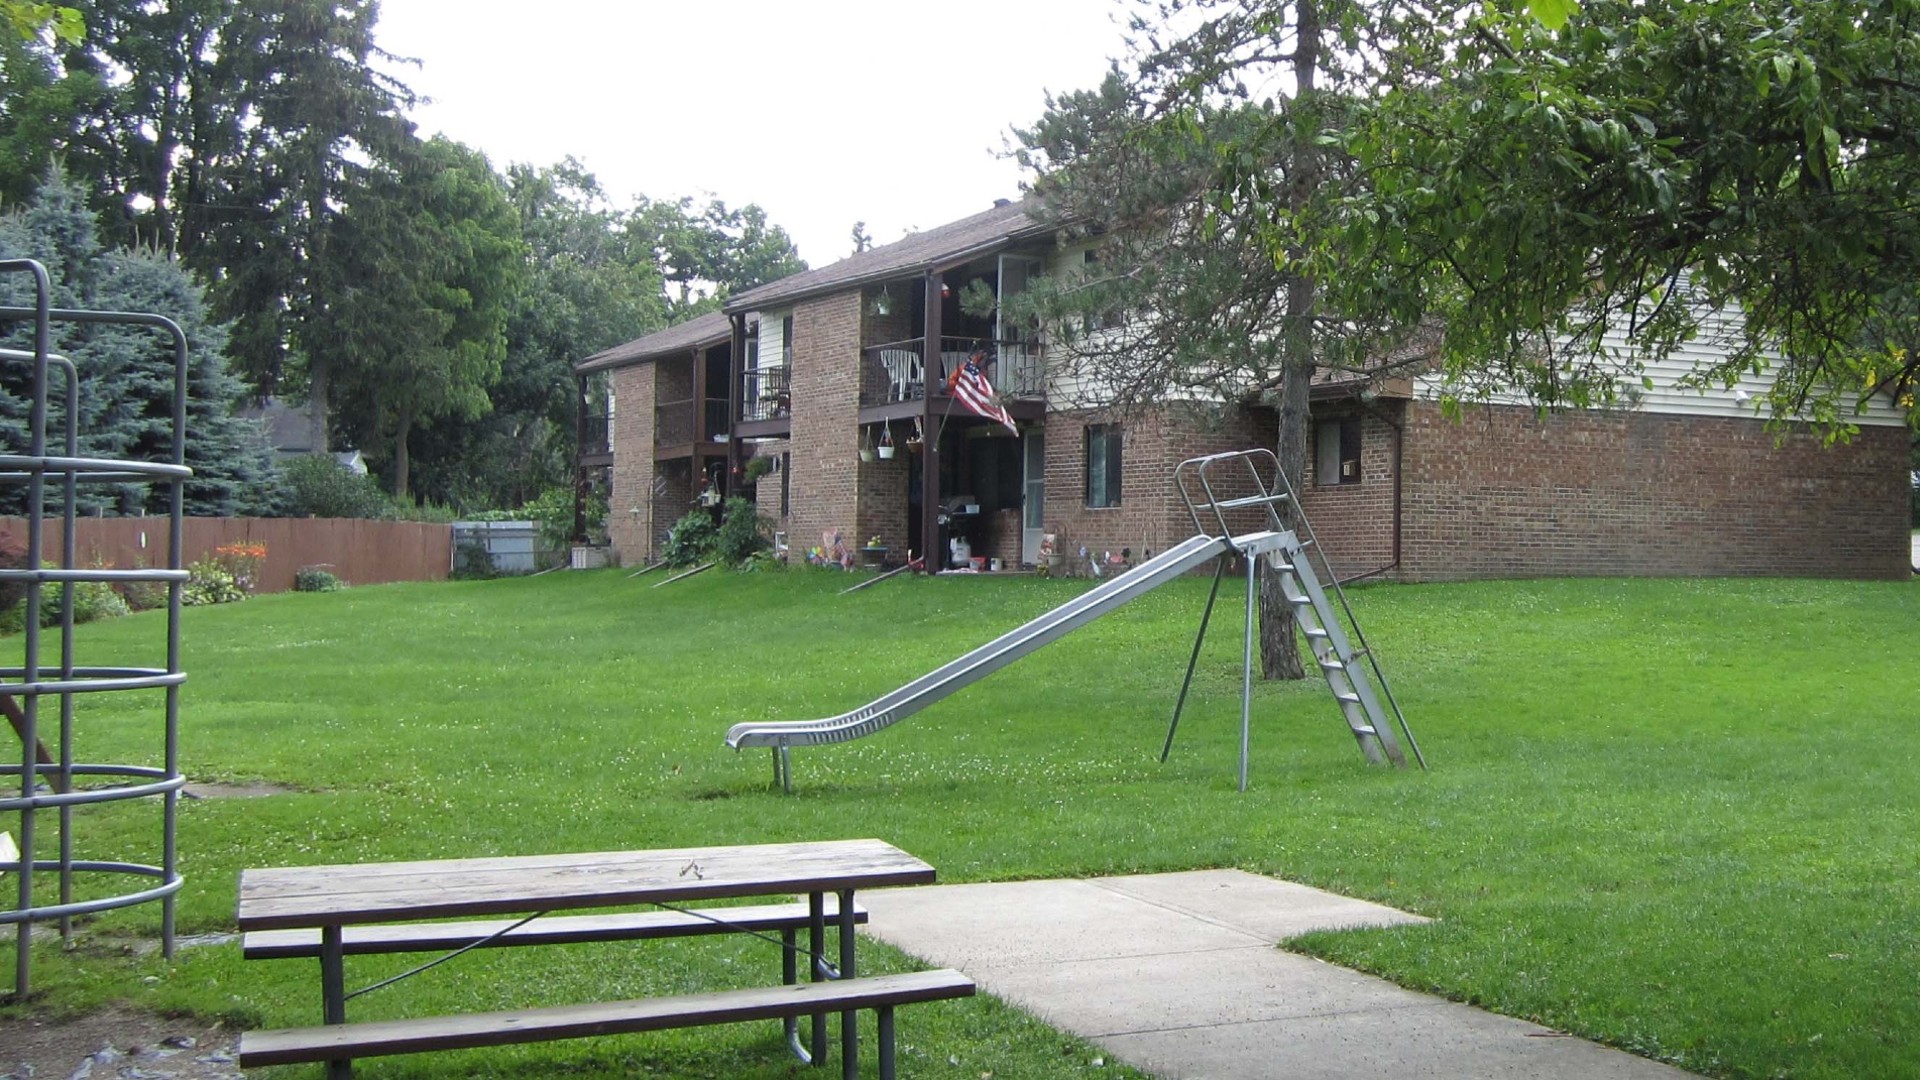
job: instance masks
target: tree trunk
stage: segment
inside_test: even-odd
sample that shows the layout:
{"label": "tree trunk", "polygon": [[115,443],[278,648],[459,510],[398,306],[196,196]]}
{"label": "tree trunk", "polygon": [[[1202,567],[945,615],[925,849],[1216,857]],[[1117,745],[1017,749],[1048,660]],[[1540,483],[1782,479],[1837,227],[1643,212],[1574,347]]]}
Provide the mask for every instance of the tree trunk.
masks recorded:
{"label": "tree trunk", "polygon": [[393,493],[396,497],[405,498],[409,494],[410,466],[408,446],[412,422],[411,410],[402,410],[399,417],[394,449],[394,474]]}
{"label": "tree trunk", "polygon": [[[1317,284],[1302,272],[1306,253],[1294,245],[1286,252],[1292,267],[1287,290],[1283,378],[1281,386],[1276,453],[1282,470],[1296,495],[1302,490],[1307,457],[1310,383],[1314,367],[1312,321],[1317,300]],[[1319,123],[1315,93],[1323,33],[1315,0],[1295,0],[1296,47],[1291,57],[1296,90],[1290,105],[1294,151],[1287,201],[1290,226],[1297,226],[1300,217],[1309,207],[1322,177],[1316,139]],[[1293,611],[1280,589],[1278,577],[1263,562],[1260,593],[1262,674],[1267,680],[1305,678]],[[1281,522],[1289,528],[1298,528],[1297,506],[1281,506]]]}
{"label": "tree trunk", "polygon": [[325,456],[330,451],[328,398],[330,393],[329,362],[310,348],[307,353],[309,380],[308,422],[309,426],[310,453]]}

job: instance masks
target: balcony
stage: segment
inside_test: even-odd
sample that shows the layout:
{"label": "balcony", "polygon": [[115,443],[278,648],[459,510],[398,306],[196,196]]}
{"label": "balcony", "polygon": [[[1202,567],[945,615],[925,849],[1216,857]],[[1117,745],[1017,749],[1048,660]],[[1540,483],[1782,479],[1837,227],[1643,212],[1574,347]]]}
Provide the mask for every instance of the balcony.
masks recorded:
{"label": "balcony", "polygon": [[760,422],[787,418],[792,414],[791,369],[784,366],[758,369],[750,369],[741,373],[742,382],[739,419],[744,422]]}
{"label": "balcony", "polygon": [[[924,399],[927,391],[926,338],[917,338],[868,347],[863,351],[862,406],[877,407]],[[1044,345],[1028,341],[986,342],[992,360],[987,369],[988,378],[1001,398],[1011,401],[1043,401],[1045,397]],[[945,397],[946,376],[963,364],[973,348],[982,343],[973,338],[942,337],[932,387],[934,397]]]}
{"label": "balcony", "polygon": [[610,433],[611,429],[611,417],[603,415],[585,417],[582,422],[578,450],[581,456],[592,456],[611,453]]}

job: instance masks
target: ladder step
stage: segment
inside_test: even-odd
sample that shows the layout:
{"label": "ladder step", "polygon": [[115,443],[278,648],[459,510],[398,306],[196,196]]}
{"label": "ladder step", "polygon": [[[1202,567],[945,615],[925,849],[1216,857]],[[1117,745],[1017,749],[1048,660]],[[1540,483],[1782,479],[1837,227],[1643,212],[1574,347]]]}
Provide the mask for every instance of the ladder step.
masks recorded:
{"label": "ladder step", "polygon": [[1356,693],[1335,693],[1336,699],[1342,702],[1352,704],[1361,704],[1361,698]]}
{"label": "ladder step", "polygon": [[1303,628],[1303,634],[1309,638],[1323,639],[1331,636],[1329,632],[1325,629],[1320,627]]}
{"label": "ladder step", "polygon": [[1246,496],[1209,504],[1201,504],[1193,509],[1200,511],[1212,510],[1216,511],[1240,509],[1249,507],[1273,505],[1290,500],[1284,492],[1270,495]]}

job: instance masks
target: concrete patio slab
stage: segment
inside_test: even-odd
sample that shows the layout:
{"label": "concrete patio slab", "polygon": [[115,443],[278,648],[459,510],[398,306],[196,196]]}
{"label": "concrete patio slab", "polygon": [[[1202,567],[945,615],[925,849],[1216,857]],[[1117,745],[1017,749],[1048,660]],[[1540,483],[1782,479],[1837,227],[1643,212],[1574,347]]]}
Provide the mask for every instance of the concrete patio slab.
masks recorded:
{"label": "concrete patio slab", "polygon": [[1304,932],[1426,922],[1420,916],[1232,869],[1171,874],[868,891],[861,898],[872,914],[868,932],[930,963],[965,970],[987,991],[1165,1080],[1340,1080],[1386,1076],[1439,1080],[1477,1080],[1489,1077],[1551,1077],[1569,1080],[1681,1080],[1691,1074],[1525,1023],[1401,988],[1392,983],[1274,948],[1277,942]]}

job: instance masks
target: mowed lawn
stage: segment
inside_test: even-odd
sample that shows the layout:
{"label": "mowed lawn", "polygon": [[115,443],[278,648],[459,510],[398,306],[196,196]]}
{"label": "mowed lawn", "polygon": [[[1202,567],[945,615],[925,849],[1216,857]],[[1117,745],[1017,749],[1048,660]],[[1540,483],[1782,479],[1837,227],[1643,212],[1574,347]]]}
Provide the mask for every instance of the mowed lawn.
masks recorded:
{"label": "mowed lawn", "polygon": [[[708,574],[663,588],[611,571],[263,598],[185,614],[184,764],[195,780],[284,784],[292,794],[183,802],[183,932],[230,930],[238,871],[249,866],[880,836],[928,860],[951,882],[1239,866],[1434,916],[1426,927],[1316,935],[1287,946],[1719,1077],[1920,1076],[1920,722],[1920,585],[1791,581],[1567,580],[1357,588],[1352,596],[1433,768],[1426,773],[1367,767],[1321,682],[1257,688],[1250,791],[1237,793],[1239,598],[1228,592],[1170,762],[1156,760],[1207,587],[1201,578],[1170,585],[870,740],[794,753],[795,794],[772,791],[769,753],[727,751],[723,732],[740,719],[811,718],[857,706],[1070,597],[1086,583],[1019,579],[897,579],[847,597],[840,573]],[[777,972],[777,950],[750,940],[475,953],[351,1006],[361,1019],[762,982]],[[39,951],[40,1009],[74,1009],[113,999],[273,1026],[318,1022],[317,979],[312,962],[241,962],[235,944],[184,949],[172,965],[133,954],[159,920],[153,906],[90,921],[75,952]],[[362,1064],[364,1076],[571,1075],[803,1076],[769,1024]],[[981,999],[903,1009],[904,1073],[931,1077],[1131,1075],[1014,1011]],[[83,760],[152,760],[158,751],[157,698],[85,700],[78,720]],[[153,858],[158,813],[115,806],[82,812],[76,830],[83,855]],[[82,663],[157,662],[163,623],[147,614],[81,629]],[[372,958],[348,967],[352,986],[405,966]],[[870,942],[873,971],[912,963]]]}

